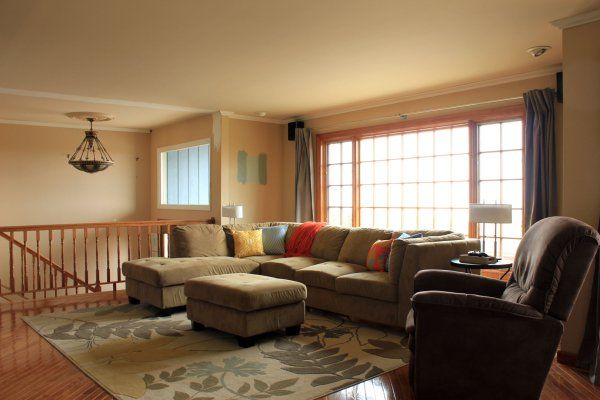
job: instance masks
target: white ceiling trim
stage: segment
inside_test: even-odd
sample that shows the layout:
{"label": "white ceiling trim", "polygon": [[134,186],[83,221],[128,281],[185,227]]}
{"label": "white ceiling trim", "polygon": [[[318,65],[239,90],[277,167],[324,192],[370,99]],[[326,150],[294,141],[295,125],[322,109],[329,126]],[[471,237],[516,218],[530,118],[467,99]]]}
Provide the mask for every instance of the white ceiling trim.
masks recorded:
{"label": "white ceiling trim", "polygon": [[530,72],[512,75],[504,77],[452,86],[447,88],[427,91],[395,97],[371,102],[363,103],[345,108],[333,109],[329,111],[304,115],[284,121],[286,123],[298,120],[308,120],[332,116],[357,111],[390,105],[398,103],[433,97],[461,92],[503,84],[525,80],[555,74],[562,71],[562,65],[556,65],[550,67]]}
{"label": "white ceiling trim", "polygon": [[35,98],[40,98],[96,104],[102,104],[123,106],[150,109],[169,111],[187,112],[192,113],[210,113],[215,111],[213,110],[203,109],[194,107],[180,106],[165,104],[143,102],[126,100],[101,98],[73,95],[49,92],[7,88],[0,88],[0,94],[3,94]]}
{"label": "white ceiling trim", "polygon": [[[90,127],[85,124],[66,124],[46,122],[13,120],[0,119],[0,124],[17,125],[39,126],[44,127],[66,128],[71,129],[87,129]],[[125,128],[119,127],[111,127],[98,125],[94,125],[95,130],[104,131],[126,132],[139,133],[149,133],[152,131],[148,129]]]}
{"label": "white ceiling trim", "polygon": [[288,120],[275,119],[263,117],[256,116],[252,116],[237,114],[233,114],[225,115],[223,116],[228,117],[234,119],[251,121],[268,123],[279,124],[286,124]]}
{"label": "white ceiling trim", "polygon": [[552,25],[560,29],[565,29],[600,20],[600,9],[596,9],[588,12],[556,20],[551,22]]}

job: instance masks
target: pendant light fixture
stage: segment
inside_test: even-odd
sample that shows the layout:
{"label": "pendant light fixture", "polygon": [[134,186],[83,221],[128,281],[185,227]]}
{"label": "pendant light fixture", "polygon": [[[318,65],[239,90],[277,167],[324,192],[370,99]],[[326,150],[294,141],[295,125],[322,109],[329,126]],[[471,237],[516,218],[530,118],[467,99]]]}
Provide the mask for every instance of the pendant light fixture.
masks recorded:
{"label": "pendant light fixture", "polygon": [[85,131],[85,137],[74,153],[69,159],[68,163],[78,170],[88,173],[95,173],[106,169],[115,163],[98,138],[97,133],[93,128],[93,122],[98,121],[109,121],[113,119],[112,116],[100,113],[88,112],[74,112],[66,114],[69,118],[80,120],[87,120],[90,124],[90,129]]}

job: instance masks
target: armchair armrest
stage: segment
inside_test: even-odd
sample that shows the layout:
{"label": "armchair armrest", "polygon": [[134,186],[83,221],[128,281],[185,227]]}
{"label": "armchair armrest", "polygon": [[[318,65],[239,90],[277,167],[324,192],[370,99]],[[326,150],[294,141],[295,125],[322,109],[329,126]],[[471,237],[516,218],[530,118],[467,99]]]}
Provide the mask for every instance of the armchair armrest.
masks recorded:
{"label": "armchair armrest", "polygon": [[[475,314],[479,311],[490,312],[507,317],[518,317],[542,319],[543,315],[533,307],[526,305],[503,300],[498,298],[473,294],[455,293],[444,291],[436,291],[432,290],[418,292],[412,298],[413,305],[416,314],[421,309],[431,306],[461,308],[469,311]],[[474,314],[473,319],[478,318]]]}
{"label": "armchair armrest", "polygon": [[541,390],[555,354],[562,333],[563,325],[561,321],[542,314],[532,307],[491,297],[460,293],[433,291],[421,291],[412,297],[414,316],[414,330],[412,334],[413,351],[411,365],[413,387],[416,399],[451,398],[492,399],[502,398],[520,400],[539,398]]}
{"label": "armchair armrest", "polygon": [[415,275],[414,284],[414,293],[431,290],[449,292],[471,294],[499,298],[506,288],[506,283],[502,281],[477,275],[468,274],[461,272],[441,270],[421,270]]}

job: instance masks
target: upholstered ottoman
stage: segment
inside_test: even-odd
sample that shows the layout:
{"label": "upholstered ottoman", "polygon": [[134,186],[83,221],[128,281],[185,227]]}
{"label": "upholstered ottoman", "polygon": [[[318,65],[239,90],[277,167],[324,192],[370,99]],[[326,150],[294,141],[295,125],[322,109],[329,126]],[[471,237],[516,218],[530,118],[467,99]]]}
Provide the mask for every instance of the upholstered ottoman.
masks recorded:
{"label": "upholstered ottoman", "polygon": [[287,335],[297,335],[304,320],[305,312],[305,300],[307,296],[307,290],[304,284],[293,281],[252,274],[236,273],[227,275],[205,276],[191,279],[185,282],[184,292],[187,299],[187,314],[194,330],[201,330],[206,326],[237,335],[240,346],[245,347],[253,346],[256,335],[285,328]]}

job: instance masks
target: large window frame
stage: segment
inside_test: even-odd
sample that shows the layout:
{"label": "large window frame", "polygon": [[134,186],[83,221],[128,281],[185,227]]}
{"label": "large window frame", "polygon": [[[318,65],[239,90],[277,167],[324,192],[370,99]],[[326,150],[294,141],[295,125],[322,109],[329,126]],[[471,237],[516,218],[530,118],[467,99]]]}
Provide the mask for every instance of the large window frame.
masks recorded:
{"label": "large window frame", "polygon": [[[521,120],[523,124],[523,137],[524,135],[525,109],[522,105],[518,105],[493,109],[472,111],[443,116],[370,127],[366,127],[327,133],[317,135],[315,179],[316,185],[315,193],[316,197],[316,219],[327,223],[327,145],[336,142],[351,141],[353,152],[352,185],[353,190],[352,219],[352,226],[360,226],[360,179],[359,175],[360,155],[359,143],[361,139],[414,132],[418,130],[435,129],[453,126],[464,125],[468,126],[470,171],[469,182],[469,203],[477,203],[479,194],[478,157],[479,152],[478,141],[478,126],[485,123],[504,122],[510,120]],[[468,236],[478,238],[478,231],[475,224],[469,223]],[[525,152],[525,143],[523,139],[523,155]],[[523,186],[526,184],[523,178]]]}
{"label": "large window frame", "polygon": [[[157,209],[187,210],[210,211],[211,207],[210,201],[211,193],[211,142],[210,138],[193,141],[174,145],[161,147],[156,149],[157,171]],[[168,175],[166,157],[168,152],[182,150],[192,148],[198,146],[208,146],[208,181],[207,200],[206,204],[173,204],[167,202],[167,186],[166,184]]]}

